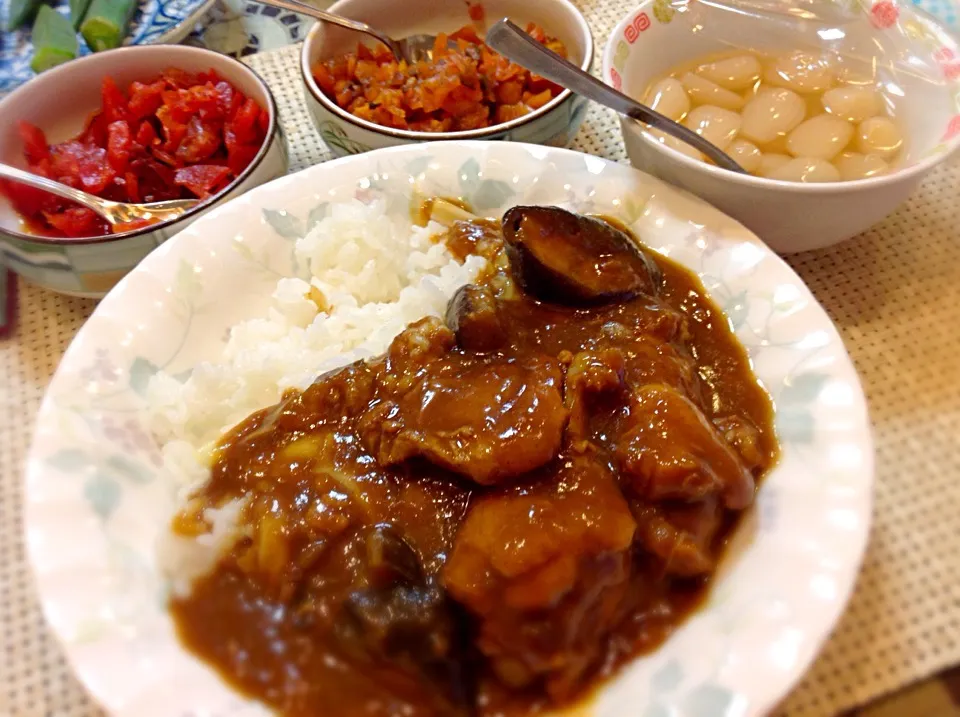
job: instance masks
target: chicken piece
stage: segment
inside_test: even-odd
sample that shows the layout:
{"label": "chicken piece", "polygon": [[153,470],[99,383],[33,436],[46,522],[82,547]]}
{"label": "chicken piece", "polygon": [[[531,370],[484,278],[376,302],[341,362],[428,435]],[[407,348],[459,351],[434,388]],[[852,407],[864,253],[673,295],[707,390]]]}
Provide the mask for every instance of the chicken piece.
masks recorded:
{"label": "chicken piece", "polygon": [[723,510],[716,498],[711,497],[697,503],[656,505],[636,503],[632,506],[637,525],[637,543],[662,562],[666,574],[684,577],[694,577],[712,572],[715,566],[714,540],[722,525]]}
{"label": "chicken piece", "polygon": [[495,297],[490,289],[473,285],[465,285],[454,294],[448,305],[445,318],[447,325],[456,335],[458,345],[465,350],[480,352],[496,350],[502,346],[506,339],[504,328],[499,317]]}
{"label": "chicken piece", "polygon": [[617,454],[621,470],[634,496],[650,502],[669,500],[693,502],[718,494],[727,508],[739,510],[751,505],[755,490],[754,479],[732,447],[706,418],[693,402],[673,388],[660,385],[648,385],[638,390],[631,399],[629,425],[621,439]]}
{"label": "chicken piece", "polygon": [[381,465],[392,465],[419,455],[437,465],[465,476],[482,485],[493,485],[540,467],[558,454],[567,417],[561,393],[562,376],[559,364],[547,358],[534,356],[518,360],[495,355],[486,356],[453,352],[428,365],[418,383],[398,401],[388,414],[388,429],[381,432],[377,457]]}
{"label": "chicken piece", "polygon": [[585,351],[577,353],[570,362],[565,378],[564,397],[565,403],[570,413],[567,434],[573,443],[586,439],[587,422],[591,396],[614,395],[620,392],[624,387],[624,366],[625,360],[622,352],[617,349],[603,349],[595,352]]}
{"label": "chicken piece", "polygon": [[551,695],[558,700],[570,694],[584,674],[601,659],[607,636],[622,618],[631,566],[631,547],[636,524],[609,468],[588,454],[567,458],[552,476],[547,472],[531,485],[504,489],[473,499],[441,578],[450,595],[477,617],[479,631],[476,643],[501,681],[517,689],[542,679]]}
{"label": "chicken piece", "polygon": [[361,360],[340,369],[329,371],[316,378],[312,384],[302,393],[293,395],[284,404],[283,413],[278,422],[278,427],[280,431],[308,430],[310,426],[316,423],[315,415],[330,416],[330,423],[341,420],[345,417],[354,417],[365,411],[375,394],[376,386],[375,374],[368,363]]}
{"label": "chicken piece", "polygon": [[628,299],[639,295],[656,296],[662,279],[659,267],[628,234],[601,219],[580,215],[555,207],[533,207],[517,206],[507,211],[502,220],[504,240],[512,271],[520,285],[531,295],[544,300],[571,305],[588,305]]}
{"label": "chicken piece", "polygon": [[642,335],[668,342],[684,343],[690,339],[689,320],[685,315],[666,304],[646,298],[641,308],[637,302],[623,302],[608,312],[608,319],[600,328],[600,335],[616,343],[629,343],[635,341],[638,335]]}
{"label": "chicken piece", "polygon": [[393,339],[387,351],[381,381],[388,392],[401,393],[409,389],[418,379],[425,366],[454,348],[456,342],[454,334],[438,317],[427,317],[410,325]]}
{"label": "chicken piece", "polygon": [[[254,414],[227,434],[222,442],[222,446],[249,444],[266,441],[272,436],[282,436],[294,432],[315,429],[319,423],[337,423],[345,416],[358,416],[367,409],[376,389],[374,374],[365,362],[360,361],[322,374],[304,391],[287,390],[279,402]],[[330,417],[318,423],[316,415]]]}
{"label": "chicken piece", "polygon": [[677,390],[693,400],[698,406],[702,405],[702,388],[696,362],[681,348],[673,344],[662,342],[646,336],[637,338],[629,347],[628,352],[629,357],[625,367],[625,376],[627,384],[633,387],[639,387],[654,384],[664,385]]}
{"label": "chicken piece", "polygon": [[739,416],[728,416],[714,419],[713,423],[732,447],[737,451],[747,468],[753,471],[763,465],[766,459],[766,454],[763,447],[759,431],[747,418]]}

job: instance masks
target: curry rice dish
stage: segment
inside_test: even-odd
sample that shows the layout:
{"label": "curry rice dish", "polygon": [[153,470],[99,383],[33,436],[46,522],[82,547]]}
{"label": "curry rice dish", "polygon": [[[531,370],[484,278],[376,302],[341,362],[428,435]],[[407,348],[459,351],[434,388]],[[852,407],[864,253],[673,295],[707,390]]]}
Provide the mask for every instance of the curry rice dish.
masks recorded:
{"label": "curry rice dish", "polygon": [[278,404],[251,414],[220,439],[210,476],[174,521],[174,531],[189,537],[211,530],[206,511],[242,498],[241,538],[171,607],[182,641],[237,689],[289,717],[526,715],[573,703],[634,657],[655,649],[702,599],[729,534],[777,457],[771,405],[723,315],[691,272],[644,247],[614,222],[550,207],[514,207],[498,222],[477,219],[454,222],[442,239],[454,256],[481,255],[488,268],[453,296],[443,320],[431,316],[411,324],[394,339],[385,354],[321,375],[306,390],[289,390]]}

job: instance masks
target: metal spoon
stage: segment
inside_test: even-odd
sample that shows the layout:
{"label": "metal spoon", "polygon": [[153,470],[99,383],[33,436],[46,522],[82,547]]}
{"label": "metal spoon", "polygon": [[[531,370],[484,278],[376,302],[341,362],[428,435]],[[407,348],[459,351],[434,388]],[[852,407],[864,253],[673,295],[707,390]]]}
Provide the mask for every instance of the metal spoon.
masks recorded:
{"label": "metal spoon", "polygon": [[349,19],[294,0],[254,0],[260,4],[271,6],[301,14],[371,36],[386,45],[398,61],[404,60],[411,63],[431,58],[436,37],[424,34],[412,35],[402,39],[396,40],[365,23]]}
{"label": "metal spoon", "polygon": [[107,200],[49,179],[0,162],[0,177],[37,188],[72,201],[90,209],[112,225],[131,222],[137,220],[152,220],[158,222],[174,220],[201,202],[195,199],[164,201],[146,204],[125,203]]}
{"label": "metal spoon", "polygon": [[695,132],[622,94],[545,47],[516,25],[505,18],[495,23],[487,32],[485,44],[510,60],[578,94],[612,109],[623,115],[650,125],[692,146],[704,154],[722,168],[741,173],[747,172],[724,152]]}

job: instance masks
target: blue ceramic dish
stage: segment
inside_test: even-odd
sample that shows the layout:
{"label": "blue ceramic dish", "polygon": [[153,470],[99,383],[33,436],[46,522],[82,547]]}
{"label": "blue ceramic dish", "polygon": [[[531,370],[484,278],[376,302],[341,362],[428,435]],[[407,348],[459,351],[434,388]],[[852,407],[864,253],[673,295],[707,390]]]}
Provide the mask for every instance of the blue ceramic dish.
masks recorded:
{"label": "blue ceramic dish", "polygon": [[[133,18],[125,44],[132,45],[179,42],[189,34],[200,19],[217,0],[141,0],[139,7]],[[29,26],[13,31],[0,31],[0,95],[8,93],[36,76],[30,66],[34,50]],[[12,0],[0,0],[0,20],[5,23]],[[69,16],[67,0],[57,0],[53,6],[65,16]],[[80,55],[91,53],[80,37]]]}

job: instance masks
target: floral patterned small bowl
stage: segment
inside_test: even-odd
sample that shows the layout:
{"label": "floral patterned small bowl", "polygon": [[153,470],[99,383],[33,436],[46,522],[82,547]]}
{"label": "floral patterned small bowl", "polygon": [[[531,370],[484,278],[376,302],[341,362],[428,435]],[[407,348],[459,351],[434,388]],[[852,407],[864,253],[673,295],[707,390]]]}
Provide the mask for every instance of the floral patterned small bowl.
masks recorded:
{"label": "floral patterned small bowl", "polygon": [[[339,157],[378,148],[427,141],[466,139],[509,140],[565,147],[573,140],[585,116],[588,101],[566,90],[542,107],[516,120],[476,130],[435,133],[393,129],[359,118],[342,109],[322,92],[313,77],[311,69],[321,60],[355,50],[363,35],[320,22],[307,35],[301,51],[301,71],[307,105],[312,119],[323,139]],[[411,2],[407,0],[338,0],[329,11],[372,25],[396,38],[422,33],[451,32],[472,22],[469,13],[470,3],[459,0],[433,0],[429,2]],[[572,61],[588,72],[593,62],[594,44],[588,23],[578,9],[568,0],[485,0],[482,4],[487,23],[507,16],[523,26],[528,22],[535,22],[565,43]]]}
{"label": "floral patterned small bowl", "polygon": [[249,166],[220,193],[173,221],[115,235],[77,239],[47,238],[24,232],[21,219],[4,195],[0,194],[0,260],[29,281],[61,293],[96,298],[104,296],[111,287],[162,242],[178,233],[205,212],[231,198],[286,173],[288,167],[286,147],[278,119],[276,103],[267,85],[250,68],[233,59],[206,49],[173,45],[137,45],[89,55],[47,71],[0,100],[0,161],[17,166],[24,166],[22,143],[16,126],[21,119],[41,127],[53,143],[78,135],[93,112],[99,108],[101,80],[110,75],[121,87],[132,81],[153,79],[170,66],[192,71],[214,70],[268,110],[270,122],[266,141]]}

